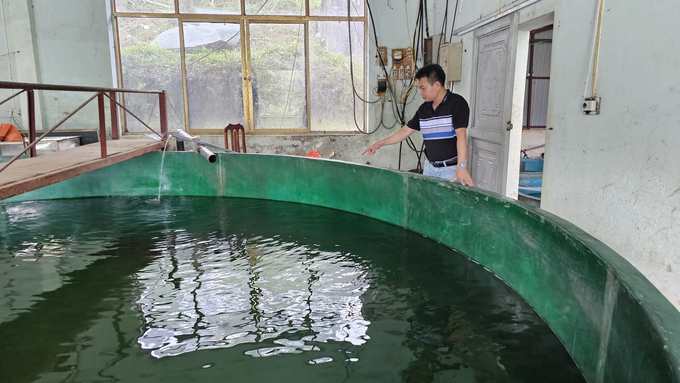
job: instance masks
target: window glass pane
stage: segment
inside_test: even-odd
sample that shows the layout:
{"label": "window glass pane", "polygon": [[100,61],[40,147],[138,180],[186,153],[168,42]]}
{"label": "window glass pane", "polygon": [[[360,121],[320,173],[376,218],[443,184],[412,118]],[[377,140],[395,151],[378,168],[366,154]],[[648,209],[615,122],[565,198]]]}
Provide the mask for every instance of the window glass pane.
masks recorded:
{"label": "window glass pane", "polygon": [[[311,99],[311,131],[347,131],[354,130],[358,127],[363,131],[364,103],[353,95],[352,83],[350,73],[350,51],[347,22],[319,21],[321,22],[310,22],[310,77]],[[359,22],[353,22],[351,26],[352,36],[352,60],[354,79],[354,86],[358,94],[364,99],[364,52],[364,35],[363,24]],[[354,119],[356,115],[356,125]]]}
{"label": "window glass pane", "polygon": [[304,15],[305,11],[305,0],[245,0],[246,14],[251,15]]}
{"label": "window glass pane", "polygon": [[128,12],[151,13],[175,13],[175,4],[174,0],[115,0],[116,12]]}
{"label": "window glass pane", "polygon": [[[167,107],[169,128],[173,130],[184,127],[184,106],[178,31],[176,19],[141,18],[118,18],[121,55],[121,61],[123,76],[123,87],[127,89],[166,90],[168,103]],[[125,94],[126,107],[154,129],[160,129],[158,95]],[[126,118],[128,131],[137,132],[149,132],[146,128],[133,117],[128,114]]]}
{"label": "window glass pane", "polygon": [[234,14],[239,15],[241,14],[240,5],[240,0],[180,0],[179,5],[181,13],[217,14]]}
{"label": "window glass pane", "polygon": [[230,123],[237,123],[244,124],[242,68],[241,63],[240,25],[233,23],[184,23],[185,47],[185,58],[186,62],[190,125],[192,129],[222,129]]}
{"label": "window glass pane", "polygon": [[[347,0],[310,0],[310,16],[347,16]],[[350,7],[350,16],[364,16],[364,0],[351,0]]]}
{"label": "window glass pane", "polygon": [[250,29],[251,57],[253,88],[254,125],[256,129],[307,129],[304,40],[305,30],[303,24],[251,24]]}

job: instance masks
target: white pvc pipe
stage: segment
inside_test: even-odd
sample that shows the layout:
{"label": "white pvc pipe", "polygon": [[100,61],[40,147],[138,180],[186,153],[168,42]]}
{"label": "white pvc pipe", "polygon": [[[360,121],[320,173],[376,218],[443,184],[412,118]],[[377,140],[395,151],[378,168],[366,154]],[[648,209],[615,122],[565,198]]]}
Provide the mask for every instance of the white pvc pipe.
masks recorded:
{"label": "white pvc pipe", "polygon": [[211,163],[215,163],[217,160],[217,156],[211,151],[203,146],[198,146],[196,150],[203,157]]}
{"label": "white pvc pipe", "polygon": [[180,137],[188,140],[192,140],[192,137],[183,130],[182,129],[178,129],[176,132],[176,134],[180,136]]}

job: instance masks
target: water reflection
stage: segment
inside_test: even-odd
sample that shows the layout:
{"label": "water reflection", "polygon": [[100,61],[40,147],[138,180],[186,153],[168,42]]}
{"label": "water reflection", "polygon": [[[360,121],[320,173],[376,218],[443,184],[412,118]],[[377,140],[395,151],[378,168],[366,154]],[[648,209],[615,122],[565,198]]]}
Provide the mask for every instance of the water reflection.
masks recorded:
{"label": "water reflection", "polygon": [[[362,316],[362,303],[360,296],[369,286],[365,267],[342,253],[322,251],[294,242],[288,242],[275,238],[246,238],[234,235],[224,239],[215,237],[193,243],[194,239],[181,232],[171,235],[171,245],[166,253],[142,270],[136,277],[140,292],[137,302],[144,317],[146,329],[138,341],[142,348],[151,350],[152,355],[159,358],[205,349],[226,348],[249,343],[255,347],[245,353],[254,357],[265,357],[285,353],[299,353],[318,350],[314,343],[330,341],[347,342],[356,346],[364,344],[369,338],[366,332],[370,322]],[[278,346],[257,348],[257,344],[269,339]]]}
{"label": "water reflection", "polygon": [[51,381],[90,382],[97,381],[154,382],[215,381],[258,382],[279,381],[312,382],[328,381],[405,382],[582,382],[582,377],[559,342],[526,302],[482,267],[422,236],[366,218],[316,207],[267,201],[172,197],[151,204],[145,199],[110,198],[0,205],[0,336],[4,347],[0,348],[0,379],[14,382]]}

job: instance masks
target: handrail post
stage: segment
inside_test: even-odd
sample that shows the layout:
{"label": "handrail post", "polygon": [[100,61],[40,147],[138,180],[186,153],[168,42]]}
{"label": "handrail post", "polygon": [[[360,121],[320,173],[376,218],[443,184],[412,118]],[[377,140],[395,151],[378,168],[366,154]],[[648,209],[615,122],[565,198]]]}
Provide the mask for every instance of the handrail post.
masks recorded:
{"label": "handrail post", "polygon": [[98,95],[99,119],[99,136],[101,151],[101,158],[107,158],[106,139],[105,112],[104,93],[100,91]]}
{"label": "handrail post", "polygon": [[110,100],[111,120],[112,140],[119,140],[118,108],[116,104],[117,93],[112,91],[110,94]]}
{"label": "handrail post", "polygon": [[[36,139],[36,127],[35,104],[34,93],[33,89],[27,89],[28,107],[28,113],[29,135],[29,144],[32,144]],[[36,146],[30,148],[29,157],[37,157],[37,151]]]}
{"label": "handrail post", "polygon": [[168,130],[167,121],[166,98],[166,92],[163,90],[159,95],[159,102],[160,124],[160,131],[163,139],[166,137]]}

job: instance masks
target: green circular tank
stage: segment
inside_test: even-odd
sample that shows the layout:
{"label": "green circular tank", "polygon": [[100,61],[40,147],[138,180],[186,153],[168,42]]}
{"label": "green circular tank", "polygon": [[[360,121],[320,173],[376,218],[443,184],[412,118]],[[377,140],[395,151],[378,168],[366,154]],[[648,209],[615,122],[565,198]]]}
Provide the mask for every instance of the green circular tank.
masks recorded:
{"label": "green circular tank", "polygon": [[[589,382],[680,382],[680,312],[633,266],[607,246],[568,222],[544,211],[502,197],[496,194],[426,178],[419,175],[335,161],[295,157],[249,154],[220,154],[216,164],[209,163],[197,154],[172,152],[166,155],[161,182],[161,195],[217,196],[266,199],[317,205],[363,215],[394,224],[425,235],[465,254],[503,279],[529,302],[560,338]],[[151,153],[6,200],[11,201],[102,196],[152,196],[158,194],[161,153]]]}

